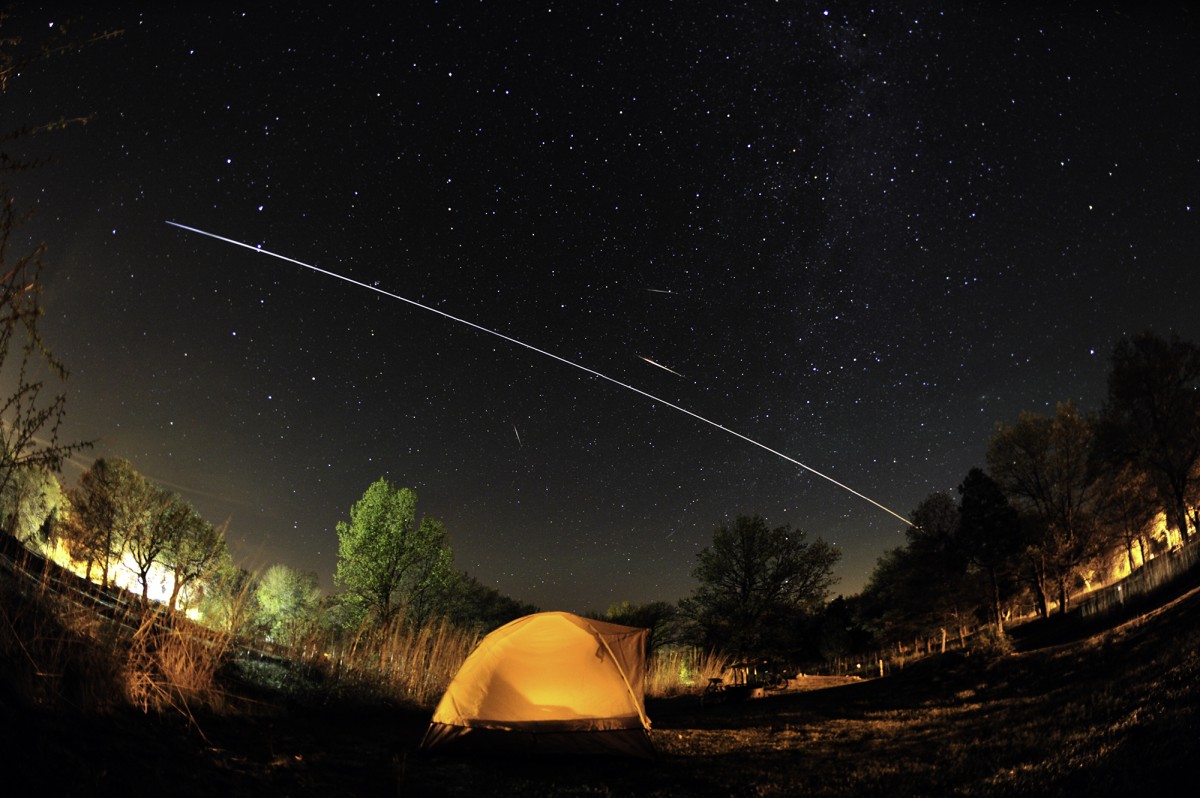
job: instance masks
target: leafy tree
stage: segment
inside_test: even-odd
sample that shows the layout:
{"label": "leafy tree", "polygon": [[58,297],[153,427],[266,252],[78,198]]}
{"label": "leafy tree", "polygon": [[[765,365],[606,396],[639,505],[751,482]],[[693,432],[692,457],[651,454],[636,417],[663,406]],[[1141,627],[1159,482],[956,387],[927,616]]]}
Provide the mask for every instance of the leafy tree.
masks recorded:
{"label": "leafy tree", "polygon": [[317,621],[316,612],[320,604],[321,596],[317,576],[310,572],[303,572],[282,564],[276,564],[268,568],[259,580],[255,593],[257,605],[257,622],[265,628],[272,641],[285,645],[293,645],[299,642],[304,633],[313,627]]}
{"label": "leafy tree", "polygon": [[928,629],[924,622],[923,613],[916,608],[920,602],[921,586],[913,576],[917,572],[916,557],[909,546],[901,546],[886,551],[880,556],[860,595],[858,613],[860,622],[877,640],[897,642],[928,633]]}
{"label": "leafy tree", "polygon": [[170,540],[164,555],[165,562],[173,577],[172,591],[169,600],[169,608],[176,609],[178,599],[184,588],[215,573],[221,563],[229,557],[225,535],[226,524],[219,529],[198,514],[192,507],[188,506],[185,516],[181,519],[177,532]]}
{"label": "leafy tree", "polygon": [[998,633],[1003,633],[1004,603],[1015,590],[1018,560],[1026,545],[1019,516],[1011,506],[998,483],[980,469],[972,468],[959,486],[960,502],[959,540],[961,548],[970,563],[984,579],[989,600],[988,614]]}
{"label": "leafy tree", "polygon": [[907,545],[888,552],[878,562],[863,592],[861,610],[872,622],[880,637],[898,642],[907,637],[927,637],[940,632],[944,649],[947,634],[953,629],[962,640],[969,612],[976,604],[967,571],[968,560],[959,540],[960,513],[952,498],[947,493],[937,492],[926,497],[911,514],[912,526],[906,531]]}
{"label": "leafy tree", "polygon": [[126,549],[135,567],[138,578],[142,586],[142,604],[148,603],[149,574],[156,563],[161,566],[174,538],[179,535],[191,509],[179,495],[150,483],[138,474],[139,484],[134,488],[135,494],[130,497],[133,516],[126,539]]}
{"label": "leafy tree", "polygon": [[75,559],[86,561],[88,578],[94,564],[101,566],[103,587],[107,587],[111,563],[120,560],[127,540],[140,512],[144,481],[128,461],[118,458],[102,458],[95,461],[80,477],[78,485],[68,489],[67,494],[71,510],[64,527],[68,548]]}
{"label": "leafy tree", "polygon": [[64,501],[63,491],[56,475],[43,467],[32,467],[27,466],[15,470],[0,495],[0,515],[3,519],[3,529],[27,545],[39,545],[48,541],[48,531],[54,524],[59,507]]}
{"label": "leafy tree", "polygon": [[1110,537],[1114,546],[1124,549],[1128,567],[1131,573],[1138,567],[1134,555],[1134,546],[1138,547],[1141,563],[1146,561],[1145,541],[1160,509],[1160,503],[1147,475],[1128,462],[1113,470],[1106,470],[1103,477],[1102,501],[1100,507],[1101,521],[1110,531]]}
{"label": "leafy tree", "polygon": [[444,599],[453,576],[452,555],[443,525],[433,518],[425,517],[418,522],[416,512],[417,494],[409,488],[395,488],[383,477],[368,487],[361,499],[351,507],[349,522],[337,522],[339,549],[335,581],[361,609],[383,624],[390,622],[402,606],[410,620],[418,624],[428,618]]}
{"label": "leafy tree", "polygon": [[538,611],[537,607],[517,600],[481,583],[473,576],[461,572],[455,573],[447,590],[448,599],[445,608],[446,615],[453,624],[460,628],[489,632],[513,620]]}
{"label": "leafy tree", "polygon": [[1190,539],[1187,505],[1200,471],[1200,347],[1173,334],[1168,338],[1145,332],[1119,342],[1112,355],[1107,398],[1102,412],[1103,426],[1102,440],[1105,458],[1118,464],[1129,463],[1148,476],[1172,525],[1177,527],[1184,542]]}
{"label": "leafy tree", "polygon": [[846,597],[839,595],[825,607],[818,627],[817,654],[823,661],[860,655],[876,648],[874,635],[862,622],[862,595]]}
{"label": "leafy tree", "polygon": [[659,601],[642,604],[633,604],[627,601],[622,601],[611,605],[604,614],[604,619],[613,623],[646,629],[650,632],[647,637],[647,653],[652,654],[662,648],[679,644],[684,638],[682,621],[678,607],[670,602]]}
{"label": "leafy tree", "polygon": [[227,549],[223,548],[204,581],[199,603],[200,618],[211,628],[230,634],[238,635],[250,633],[252,624],[257,614],[253,575],[248,571],[235,565]]}
{"label": "leafy tree", "polygon": [[681,603],[682,609],[695,620],[703,631],[707,644],[719,646],[739,655],[755,655],[778,651],[789,643],[789,631],[802,615],[813,612],[821,607],[834,580],[832,570],[842,553],[819,538],[808,544],[804,532],[785,525],[771,529],[760,516],[740,516],[730,525],[722,525],[715,530],[712,545],[702,550],[692,574],[700,583],[694,594]]}
{"label": "leafy tree", "polygon": [[989,444],[987,459],[990,472],[1029,523],[1030,538],[1026,553],[1043,615],[1047,613],[1049,589],[1057,589],[1060,611],[1066,612],[1071,581],[1079,566],[1099,552],[1103,545],[1098,515],[1102,484],[1093,456],[1094,422],[1078,413],[1073,403],[1059,403],[1054,417],[1048,418],[1025,412],[1013,426],[999,425]]}
{"label": "leafy tree", "polygon": [[943,492],[936,492],[925,498],[911,514],[912,525],[906,532],[913,571],[910,577],[915,580],[913,592],[917,600],[915,609],[927,619],[926,623],[941,633],[943,651],[948,631],[954,628],[962,639],[967,621],[966,615],[973,602],[967,576],[968,559],[959,539],[960,512],[951,496]]}

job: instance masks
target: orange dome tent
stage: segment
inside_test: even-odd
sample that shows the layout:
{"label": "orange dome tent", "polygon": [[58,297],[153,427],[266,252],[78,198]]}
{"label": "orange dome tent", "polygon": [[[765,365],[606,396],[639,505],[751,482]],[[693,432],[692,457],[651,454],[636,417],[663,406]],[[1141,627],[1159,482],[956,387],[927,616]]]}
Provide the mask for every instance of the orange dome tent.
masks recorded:
{"label": "orange dome tent", "polygon": [[517,619],[487,635],[466,659],[439,702],[421,745],[422,750],[522,751],[544,753],[601,753],[651,757],[655,755],[648,734],[650,723],[644,708],[645,649],[647,630],[588,619],[564,612],[544,612]]}

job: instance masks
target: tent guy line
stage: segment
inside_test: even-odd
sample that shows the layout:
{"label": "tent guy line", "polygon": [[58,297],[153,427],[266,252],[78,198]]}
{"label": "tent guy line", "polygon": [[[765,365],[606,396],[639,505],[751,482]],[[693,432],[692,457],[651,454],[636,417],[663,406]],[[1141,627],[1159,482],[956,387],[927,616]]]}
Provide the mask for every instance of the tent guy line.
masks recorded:
{"label": "tent guy line", "polygon": [[685,408],[590,368],[499,332],[383,289],[270,250],[172,221],[166,220],[168,225],[278,259],[345,282],[438,315],[444,318],[496,337],[604,380],[679,412],[753,445],[829,482],[838,487],[888,513],[908,525],[913,526],[911,522],[890,508],[824,473],[792,457]]}

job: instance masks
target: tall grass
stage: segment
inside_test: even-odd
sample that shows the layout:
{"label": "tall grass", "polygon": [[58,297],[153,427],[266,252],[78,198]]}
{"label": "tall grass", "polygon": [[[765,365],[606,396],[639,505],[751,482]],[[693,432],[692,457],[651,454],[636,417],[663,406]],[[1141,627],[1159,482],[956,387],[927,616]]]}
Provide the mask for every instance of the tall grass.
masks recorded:
{"label": "tall grass", "polygon": [[71,577],[56,576],[47,567],[35,581],[18,568],[0,573],[0,682],[8,699],[17,704],[100,713],[123,706],[134,706],[144,711],[172,709],[188,715],[199,706],[221,708],[224,696],[215,677],[229,647],[229,636],[215,635],[163,609],[149,612],[137,602],[115,600],[103,610],[82,591],[72,590]]}
{"label": "tall grass", "polygon": [[203,629],[164,608],[159,608],[145,613],[133,633],[123,657],[122,671],[127,699],[144,711],[174,709],[190,716],[193,709],[202,707],[221,712],[225,707],[225,694],[218,682],[217,675],[232,641],[230,636]]}
{"label": "tall grass", "polygon": [[298,647],[309,664],[317,667],[325,674],[330,687],[377,693],[396,700],[430,707],[439,700],[463,662],[479,642],[480,634],[459,628],[440,617],[415,626],[401,615],[382,627],[368,622],[349,635],[332,633],[315,634]]}
{"label": "tall grass", "polygon": [[697,648],[673,648],[656,652],[647,662],[646,694],[651,697],[660,698],[702,692],[713,678],[721,678],[730,660],[726,655],[716,651],[707,651]]}
{"label": "tall grass", "polygon": [[119,668],[109,649],[100,642],[95,617],[82,612],[64,612],[64,607],[52,608],[53,596],[41,590],[31,593],[18,590],[14,584],[6,579],[0,585],[0,684],[4,687],[5,699],[15,704],[62,707],[88,711],[107,709],[119,700],[121,694]]}

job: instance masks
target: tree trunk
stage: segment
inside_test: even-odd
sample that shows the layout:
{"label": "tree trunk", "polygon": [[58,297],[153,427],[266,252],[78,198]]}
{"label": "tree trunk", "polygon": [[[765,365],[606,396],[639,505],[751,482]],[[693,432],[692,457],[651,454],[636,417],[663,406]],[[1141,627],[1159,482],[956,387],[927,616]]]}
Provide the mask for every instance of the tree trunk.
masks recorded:
{"label": "tree trunk", "polygon": [[941,646],[940,653],[944,654],[946,652],[947,630],[944,626],[941,629]]}
{"label": "tree trunk", "polygon": [[1176,513],[1178,520],[1178,526],[1182,545],[1186,545],[1190,539],[1190,535],[1188,529],[1188,521],[1186,503],[1183,496],[1177,493],[1176,500]]}
{"label": "tree trunk", "polygon": [[1048,599],[1044,577],[1040,575],[1035,576],[1034,585],[1038,612],[1041,618],[1047,618],[1049,614]]}
{"label": "tree trunk", "polygon": [[1001,598],[997,570],[994,566],[990,571],[992,584],[993,600],[993,609],[997,631],[998,633],[1002,634],[1004,630],[1002,615]]}

